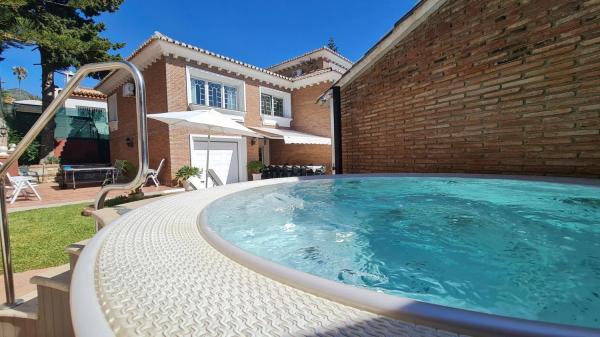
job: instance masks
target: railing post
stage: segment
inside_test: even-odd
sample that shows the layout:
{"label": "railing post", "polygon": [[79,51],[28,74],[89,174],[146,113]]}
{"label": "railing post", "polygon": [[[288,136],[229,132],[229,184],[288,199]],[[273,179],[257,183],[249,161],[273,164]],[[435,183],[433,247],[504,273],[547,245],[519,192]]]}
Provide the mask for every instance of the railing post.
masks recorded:
{"label": "railing post", "polygon": [[15,299],[15,297],[12,262],[10,251],[10,241],[7,216],[7,211],[5,189],[5,177],[0,175],[0,201],[0,219],[1,223],[0,238],[0,243],[2,252],[3,272],[5,289],[6,301],[5,307],[13,307],[21,303]]}

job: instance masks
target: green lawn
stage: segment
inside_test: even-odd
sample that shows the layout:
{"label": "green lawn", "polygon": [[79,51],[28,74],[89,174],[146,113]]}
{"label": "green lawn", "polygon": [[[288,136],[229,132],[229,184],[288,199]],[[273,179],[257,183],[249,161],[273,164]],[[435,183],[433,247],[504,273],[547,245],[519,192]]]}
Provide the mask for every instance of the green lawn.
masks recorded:
{"label": "green lawn", "polygon": [[9,213],[9,226],[14,272],[20,272],[32,269],[37,269],[50,267],[68,263],[68,257],[64,250],[67,245],[92,237],[95,231],[93,218],[81,216],[81,211],[87,204],[72,205],[41,209]]}

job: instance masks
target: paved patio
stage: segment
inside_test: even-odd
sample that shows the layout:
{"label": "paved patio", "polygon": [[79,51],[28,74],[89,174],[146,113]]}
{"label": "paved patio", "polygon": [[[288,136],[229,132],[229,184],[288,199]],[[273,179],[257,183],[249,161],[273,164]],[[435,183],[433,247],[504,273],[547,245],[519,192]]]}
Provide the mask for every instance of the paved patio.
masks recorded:
{"label": "paved patio", "polygon": [[[84,187],[73,189],[61,189],[57,183],[46,183],[39,184],[36,188],[43,200],[38,200],[33,194],[28,198],[20,196],[14,204],[8,204],[9,211],[23,210],[68,204],[87,202],[92,202],[101,188],[100,186]],[[157,187],[153,186],[145,186],[142,190],[146,193],[159,192],[173,189],[172,187],[164,186]],[[128,191],[114,191],[109,194],[107,199],[116,197],[120,195],[126,195]]]}
{"label": "paved patio", "polygon": [[[64,264],[64,265],[52,267],[41,269],[30,270],[23,272],[14,274],[14,284],[15,294],[16,298],[22,298],[26,295],[36,290],[37,286],[31,283],[30,279],[35,276],[40,276],[51,277],[69,270],[69,264]],[[5,303],[6,295],[5,297],[4,283],[4,279],[0,276],[0,303]]]}

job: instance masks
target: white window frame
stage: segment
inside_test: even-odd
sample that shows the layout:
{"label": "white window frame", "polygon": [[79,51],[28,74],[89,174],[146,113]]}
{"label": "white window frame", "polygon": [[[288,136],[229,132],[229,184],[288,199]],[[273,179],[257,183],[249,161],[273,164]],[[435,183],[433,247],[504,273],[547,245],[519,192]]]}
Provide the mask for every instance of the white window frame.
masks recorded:
{"label": "white window frame", "polygon": [[[186,74],[187,96],[188,105],[196,109],[211,108],[223,113],[237,116],[233,119],[243,121],[246,111],[245,90],[245,82],[241,80],[218,74],[192,67],[188,66],[186,68]],[[191,78],[202,80],[205,82],[205,105],[193,103]],[[221,103],[222,107],[213,107],[209,106],[209,99],[208,84],[209,82],[221,85]],[[225,109],[225,101],[224,86],[233,87],[237,88],[237,104],[238,110]]]}
{"label": "white window frame", "polygon": [[[287,92],[282,91],[266,87],[261,86],[259,89],[259,100],[260,114],[264,125],[272,125],[273,122],[277,124],[278,126],[289,127],[291,126],[292,117],[291,102],[291,94]],[[272,111],[268,113],[263,113],[262,108],[262,93],[278,98],[283,99],[283,117],[273,115]]]}

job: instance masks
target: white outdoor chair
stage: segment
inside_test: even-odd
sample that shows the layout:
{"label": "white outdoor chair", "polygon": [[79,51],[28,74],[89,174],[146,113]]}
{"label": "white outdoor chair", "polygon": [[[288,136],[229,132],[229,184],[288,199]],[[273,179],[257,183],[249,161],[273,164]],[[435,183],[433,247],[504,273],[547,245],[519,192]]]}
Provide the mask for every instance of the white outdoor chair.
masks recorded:
{"label": "white outdoor chair", "polygon": [[[7,171],[7,176],[9,184],[11,185],[7,187],[14,189],[13,193],[10,197],[10,204],[14,203],[20,194],[25,193],[25,196],[28,197],[27,190],[28,188],[34,193],[38,200],[43,200],[35,188],[37,185],[35,177],[19,176],[11,176]],[[0,166],[4,165],[1,161]]]}
{"label": "white outdoor chair", "polygon": [[164,157],[160,162],[158,167],[155,171],[154,169],[149,169],[146,182],[149,180],[152,180],[156,187],[159,187],[160,183],[159,182],[158,177],[164,165],[165,159]]}
{"label": "white outdoor chair", "polygon": [[[12,176],[7,172],[7,177],[10,184],[8,187],[13,189],[14,191],[10,198],[10,204],[14,203],[20,194],[25,193],[25,196],[28,197],[27,190],[28,189],[32,191],[39,200],[43,200],[35,188],[37,185],[35,177],[21,176]],[[4,165],[1,161],[0,166]]]}
{"label": "white outdoor chair", "polygon": [[9,180],[11,187],[15,190],[10,198],[10,204],[13,204],[15,202],[19,195],[23,194],[28,197],[27,189],[31,190],[38,200],[43,200],[35,188],[37,184],[34,177],[16,176],[14,177],[7,173],[8,182]]}

